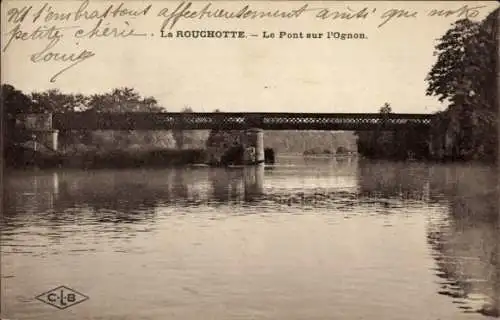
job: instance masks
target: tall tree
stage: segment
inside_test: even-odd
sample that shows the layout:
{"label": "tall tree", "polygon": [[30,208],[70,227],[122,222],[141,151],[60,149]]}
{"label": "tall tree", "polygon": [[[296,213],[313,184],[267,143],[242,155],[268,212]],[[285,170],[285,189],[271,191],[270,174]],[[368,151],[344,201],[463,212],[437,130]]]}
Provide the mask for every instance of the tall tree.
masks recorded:
{"label": "tall tree", "polygon": [[18,114],[33,112],[33,103],[29,96],[25,94],[11,85],[3,84],[1,87],[0,96],[1,96],[0,100],[2,108],[2,116],[4,135],[3,141],[5,150],[9,149],[17,144],[22,143],[31,139],[31,134],[28,132],[16,126],[16,118]]}
{"label": "tall tree", "polygon": [[457,21],[440,39],[435,48],[436,61],[426,79],[428,83],[427,95],[437,96],[440,101],[447,102],[449,106],[442,116],[449,125],[442,134],[448,134],[452,139],[454,156],[466,159],[480,158],[490,160],[494,159],[497,154],[498,138],[496,129],[498,116],[497,85],[496,73],[497,67],[497,38],[498,8],[481,22],[475,22],[465,19]]}
{"label": "tall tree", "polygon": [[386,115],[392,113],[392,106],[391,108],[390,103],[385,102],[383,106],[380,108],[379,113],[384,114],[382,115]]}

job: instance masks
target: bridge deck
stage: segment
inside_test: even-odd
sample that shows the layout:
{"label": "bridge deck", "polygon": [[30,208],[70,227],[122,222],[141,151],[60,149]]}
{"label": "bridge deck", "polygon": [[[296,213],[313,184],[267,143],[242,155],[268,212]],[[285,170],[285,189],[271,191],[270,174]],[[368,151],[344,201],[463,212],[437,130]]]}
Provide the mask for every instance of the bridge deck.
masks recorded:
{"label": "bridge deck", "polygon": [[108,113],[76,112],[74,113],[52,113],[51,128],[61,130],[170,130],[174,129],[183,130],[215,129],[226,130],[239,130],[257,127],[266,130],[372,130],[381,126],[386,129],[391,130],[410,126],[423,127],[429,127],[433,115],[425,114],[388,114],[384,115],[377,113],[226,113],[141,113],[137,112],[129,113]]}

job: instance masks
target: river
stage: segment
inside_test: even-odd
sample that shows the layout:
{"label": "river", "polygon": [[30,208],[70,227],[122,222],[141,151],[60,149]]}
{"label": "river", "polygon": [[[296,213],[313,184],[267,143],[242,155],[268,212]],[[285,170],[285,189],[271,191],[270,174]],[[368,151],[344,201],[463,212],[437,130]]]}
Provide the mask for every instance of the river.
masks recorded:
{"label": "river", "polygon": [[[372,162],[356,159],[281,157],[273,168],[205,168],[173,169],[18,171],[5,173],[1,242],[2,317],[9,319],[159,319],[287,319],[360,319],[407,320],[492,319],[500,304],[498,185],[497,169],[483,165]],[[88,296],[88,300],[62,310],[35,299],[38,295],[62,285]]]}

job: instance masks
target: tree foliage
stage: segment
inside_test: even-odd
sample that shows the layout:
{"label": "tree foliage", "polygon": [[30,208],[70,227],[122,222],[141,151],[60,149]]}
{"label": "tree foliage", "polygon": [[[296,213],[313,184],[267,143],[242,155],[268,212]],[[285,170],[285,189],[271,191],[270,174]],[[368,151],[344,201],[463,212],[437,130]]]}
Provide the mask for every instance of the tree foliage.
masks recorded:
{"label": "tree foliage", "polygon": [[13,115],[21,113],[32,112],[32,102],[29,96],[18,90],[11,85],[7,84],[3,84],[0,91],[3,110],[5,114],[9,115]]}
{"label": "tree foliage", "polygon": [[357,144],[359,153],[369,158],[376,158],[400,160],[411,158],[425,158],[428,156],[427,135],[427,131],[423,131],[416,127],[409,126],[403,129],[395,130],[386,130],[384,120],[386,116],[392,113],[392,108],[389,103],[385,103],[379,110],[382,120],[374,131],[359,131],[355,133],[358,137]]}
{"label": "tree foliage", "polygon": [[[158,103],[154,97],[144,97],[133,88],[124,87],[122,88],[116,88],[108,92],[100,94],[95,94],[88,97],[86,112],[107,113],[138,112],[160,112],[165,111]],[[106,131],[84,132],[82,138],[85,144],[92,144],[105,149],[113,148],[122,149],[130,147],[147,146],[151,145],[164,147],[171,144],[171,134],[166,132],[156,131],[140,131],[131,130],[127,131]]]}
{"label": "tree foliage", "polygon": [[1,98],[0,98],[2,109],[2,118],[4,130],[4,149],[9,150],[14,146],[30,139],[31,135],[26,131],[16,127],[16,116],[22,113],[31,112],[33,108],[33,103],[29,96],[7,84],[3,84],[0,92]]}
{"label": "tree foliage", "polygon": [[[372,158],[377,158],[388,157],[392,156],[392,147],[390,139],[391,132],[384,132],[383,127],[383,121],[376,130],[372,131],[357,131],[356,134],[358,137],[357,143],[358,145],[358,152],[365,156]],[[391,113],[392,109],[387,101],[379,110],[379,113],[383,115],[387,115]]]}
{"label": "tree foliage", "polygon": [[[117,88],[105,93],[89,95],[63,93],[56,89],[26,94],[5,83],[2,87],[2,104],[4,108],[6,141],[19,144],[31,139],[31,135],[28,135],[18,127],[14,126],[16,115],[20,113],[54,113],[77,112],[158,112],[165,111],[153,97],[144,97],[133,88]],[[154,146],[169,147],[173,144],[171,133],[164,131],[99,131],[95,132],[85,131],[61,131],[58,136],[61,147],[77,147],[82,144],[103,149],[127,148],[133,146]]]}
{"label": "tree foliage", "polygon": [[158,112],[165,111],[158,103],[154,97],[143,97],[132,88],[125,87],[123,88],[117,88],[109,92],[102,94],[94,94],[89,97],[88,106],[88,111],[101,113],[104,112]]}
{"label": "tree foliage", "polygon": [[80,111],[85,110],[89,99],[85,96],[81,94],[66,94],[61,92],[57,89],[53,89],[42,92],[35,92],[31,93],[30,97],[33,105],[32,112],[41,113],[59,113]]}
{"label": "tree foliage", "polygon": [[379,113],[384,114],[384,115],[392,113],[392,109],[389,103],[385,102],[387,103],[383,103],[385,104],[380,108]]}
{"label": "tree foliage", "polygon": [[[396,133],[379,130],[371,132],[358,132],[358,151],[368,157],[398,158],[405,157],[405,153],[411,153],[418,157],[450,158],[456,160],[478,160],[495,161],[498,154],[498,134],[497,130],[498,116],[497,74],[498,44],[498,8],[482,21],[476,22],[466,19],[456,21],[446,33],[437,42],[434,54],[437,58],[426,78],[428,86],[425,94],[437,97],[439,101],[447,104],[446,111],[436,113],[429,133],[410,127]],[[385,104],[379,111],[384,114],[392,111],[389,105]],[[431,141],[431,151],[427,144]],[[382,120],[380,129],[384,129]]]}
{"label": "tree foliage", "polygon": [[498,8],[481,22],[475,22],[465,19],[455,22],[452,26],[440,39],[435,48],[436,61],[427,77],[428,84],[427,95],[436,96],[442,101],[449,104],[446,110],[437,119],[433,126],[441,128],[435,130],[436,134],[447,137],[452,140],[448,152],[452,158],[495,160],[497,153],[498,144],[497,125],[498,114],[497,83],[496,75],[497,69],[497,36]]}

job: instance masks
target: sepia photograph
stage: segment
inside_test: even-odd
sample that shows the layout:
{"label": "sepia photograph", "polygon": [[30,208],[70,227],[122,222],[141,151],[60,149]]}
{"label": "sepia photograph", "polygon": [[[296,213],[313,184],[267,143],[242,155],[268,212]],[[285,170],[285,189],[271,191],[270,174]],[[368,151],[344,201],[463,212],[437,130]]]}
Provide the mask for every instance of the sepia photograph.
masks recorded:
{"label": "sepia photograph", "polygon": [[499,56],[499,4],[495,1],[341,1],[259,0],[250,1],[154,0],[6,0],[1,2],[1,109],[0,320],[167,320],[479,320],[500,319],[500,212],[498,60]]}

